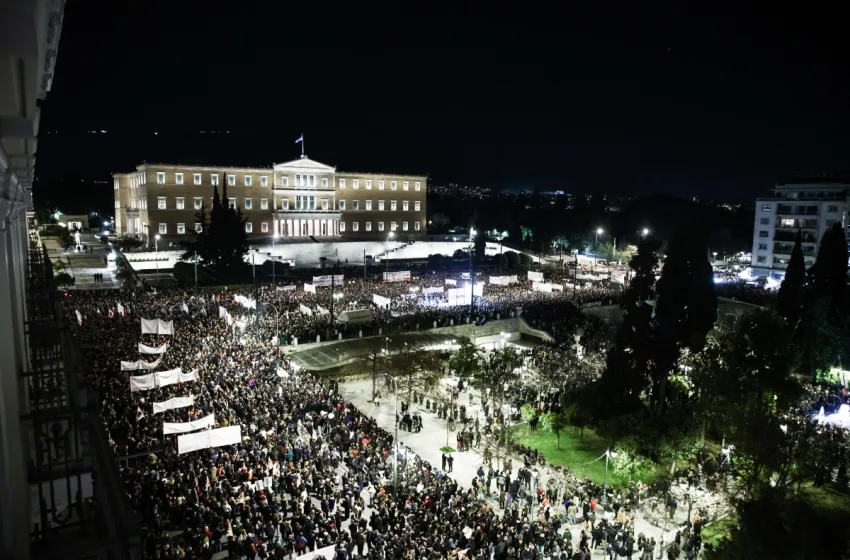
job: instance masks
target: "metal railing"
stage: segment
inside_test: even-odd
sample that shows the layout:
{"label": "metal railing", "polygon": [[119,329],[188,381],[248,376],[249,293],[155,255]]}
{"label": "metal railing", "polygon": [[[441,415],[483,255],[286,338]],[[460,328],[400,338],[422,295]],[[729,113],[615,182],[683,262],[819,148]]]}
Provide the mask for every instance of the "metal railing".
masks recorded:
{"label": "metal railing", "polygon": [[29,367],[22,377],[23,393],[21,424],[28,447],[28,478],[37,495],[31,530],[32,556],[56,558],[96,557],[135,558],[141,555],[141,532],[138,515],[133,512],[108,443],[108,437],[96,408],[97,398],[86,386],[82,358],[70,330],[74,323],[65,320],[53,278],[52,265],[44,248],[32,243],[28,256],[25,335],[30,355]]}

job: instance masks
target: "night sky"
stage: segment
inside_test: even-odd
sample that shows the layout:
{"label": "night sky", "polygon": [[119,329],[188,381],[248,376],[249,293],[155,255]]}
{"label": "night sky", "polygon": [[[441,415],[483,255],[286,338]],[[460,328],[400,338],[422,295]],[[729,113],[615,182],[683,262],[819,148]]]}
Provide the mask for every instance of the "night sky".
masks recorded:
{"label": "night sky", "polygon": [[658,192],[745,201],[766,193],[778,178],[793,174],[845,170],[850,152],[847,61],[843,57],[838,15],[709,19],[675,14],[659,3],[651,16],[618,13],[614,2],[603,15],[551,12],[521,18],[487,11],[415,12],[403,7],[367,12],[348,3],[322,3],[319,11],[295,8],[291,2],[71,1],[67,5],[53,88],[45,103],[40,132],[37,173],[41,185],[65,175],[110,182],[110,172],[130,170],[141,161],[267,166],[299,156],[295,140],[303,131],[309,157],[345,170],[430,174],[432,181],[636,195]]}

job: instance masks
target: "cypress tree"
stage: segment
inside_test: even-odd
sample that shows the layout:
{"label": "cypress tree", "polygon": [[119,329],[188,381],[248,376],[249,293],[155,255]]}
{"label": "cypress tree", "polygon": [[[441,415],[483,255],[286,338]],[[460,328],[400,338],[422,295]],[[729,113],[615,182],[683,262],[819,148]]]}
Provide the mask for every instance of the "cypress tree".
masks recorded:
{"label": "cypress tree", "polygon": [[785,276],[780,286],[777,301],[777,312],[786,319],[787,324],[794,327],[802,316],[806,292],[806,271],[801,244],[802,240],[801,232],[798,230]]}

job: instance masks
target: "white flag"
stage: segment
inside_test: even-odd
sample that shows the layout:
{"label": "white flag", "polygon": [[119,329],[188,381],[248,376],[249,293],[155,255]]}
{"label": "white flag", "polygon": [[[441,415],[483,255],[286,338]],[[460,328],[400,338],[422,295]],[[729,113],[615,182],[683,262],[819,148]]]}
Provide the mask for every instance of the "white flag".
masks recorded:
{"label": "white flag", "polygon": [[80,325],[81,327],[82,321],[82,316],[79,310],[76,310],[76,318],[77,316],[78,325]]}

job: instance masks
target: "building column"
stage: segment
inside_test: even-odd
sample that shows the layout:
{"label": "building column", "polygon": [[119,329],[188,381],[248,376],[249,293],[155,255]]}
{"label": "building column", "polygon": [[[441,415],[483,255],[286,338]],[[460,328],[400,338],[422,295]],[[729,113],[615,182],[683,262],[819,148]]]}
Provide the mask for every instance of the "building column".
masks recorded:
{"label": "building column", "polygon": [[299,231],[299,235],[302,236],[306,236],[306,221],[302,219],[303,220],[299,220],[299,227],[300,227]]}
{"label": "building column", "polygon": [[[24,336],[23,318],[17,309],[24,300],[24,294],[19,291],[18,271],[14,267],[23,260],[23,255],[16,256],[13,252],[18,250],[11,229],[19,225],[13,222],[20,218],[13,215],[12,220],[6,219],[0,224],[0,309],[9,311],[0,314],[0,494],[3,498],[0,502],[0,515],[3,519],[2,528],[2,547],[0,555],[7,558],[29,558],[30,505],[23,437],[20,420],[22,397],[20,376],[23,370],[23,358],[19,350],[20,339]],[[4,209],[0,208],[1,216]]]}
{"label": "building column", "polygon": [[276,236],[276,237],[280,235],[279,226],[279,220],[276,218],[273,219],[274,232],[274,236]]}

